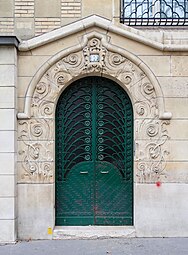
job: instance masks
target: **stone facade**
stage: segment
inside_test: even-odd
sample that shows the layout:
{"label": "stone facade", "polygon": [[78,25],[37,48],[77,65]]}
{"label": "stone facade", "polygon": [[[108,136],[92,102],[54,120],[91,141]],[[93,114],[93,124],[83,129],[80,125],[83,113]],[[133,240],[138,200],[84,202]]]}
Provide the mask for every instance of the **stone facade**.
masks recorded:
{"label": "stone facade", "polygon": [[2,230],[0,237],[0,241],[14,241],[16,238],[17,212],[17,203],[16,205],[17,197],[17,173],[16,169],[17,153],[17,123],[16,119],[17,107],[17,100],[16,96],[17,92],[17,51],[13,41],[9,41],[9,45],[5,46],[0,46],[0,141],[1,139],[0,148],[0,163],[1,161],[0,173],[0,223]]}
{"label": "stone facade", "polygon": [[[155,30],[138,30],[119,24],[119,1],[94,1],[89,5],[87,0],[60,0],[52,1],[23,0],[3,1],[4,12],[0,11],[0,89],[0,141],[4,141],[0,145],[0,223],[3,230],[0,235],[0,241],[7,242],[12,242],[18,239],[49,239],[53,237],[48,229],[56,231],[55,224],[55,182],[55,109],[58,98],[65,88],[79,78],[88,76],[102,76],[113,80],[125,89],[132,102],[134,114],[134,136],[135,144],[134,167],[134,228],[135,236],[152,237],[188,236],[188,222],[186,213],[188,209],[188,204],[186,200],[188,193],[188,154],[187,150],[188,140],[188,70],[187,66],[188,56],[188,33],[183,29],[167,31]],[[90,62],[90,55],[93,51],[100,56],[100,61],[96,63]],[[34,38],[18,42],[14,37],[10,37],[14,33],[21,39]],[[104,16],[103,18],[92,14]]]}

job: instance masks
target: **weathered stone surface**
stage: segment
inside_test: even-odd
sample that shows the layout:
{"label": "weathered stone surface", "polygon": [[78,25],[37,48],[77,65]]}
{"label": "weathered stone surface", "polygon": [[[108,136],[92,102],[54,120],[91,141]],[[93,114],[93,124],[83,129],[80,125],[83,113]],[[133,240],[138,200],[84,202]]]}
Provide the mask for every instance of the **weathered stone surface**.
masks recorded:
{"label": "weathered stone surface", "polygon": [[0,79],[0,86],[14,86],[16,82],[15,72],[15,68],[17,68],[13,65],[0,65],[0,74],[1,72]]}
{"label": "weathered stone surface", "polygon": [[188,183],[188,171],[187,164],[188,166],[188,161],[178,161],[176,160],[175,162],[169,161],[166,162],[166,178],[164,179],[163,180],[167,182],[178,183]]}
{"label": "weathered stone surface", "polygon": [[0,160],[1,164],[0,171],[0,175],[4,174],[5,175],[13,175],[15,172],[15,167],[17,162],[16,161],[16,157],[15,153],[10,153],[11,152],[7,153],[0,153]]}
{"label": "weathered stone surface", "polygon": [[0,11],[0,17],[13,17],[14,3],[14,1],[12,0],[1,0]]}
{"label": "weathered stone surface", "polygon": [[134,226],[56,226],[53,232],[53,239],[58,239],[56,240],[63,239],[91,239],[110,238],[130,238],[135,237],[135,230]]}
{"label": "weathered stone surface", "polygon": [[0,152],[5,152],[9,153],[10,152],[14,153],[16,148],[16,139],[15,135],[16,135],[15,131],[0,131],[0,142],[1,140],[0,147]]}
{"label": "weathered stone surface", "polygon": [[106,18],[112,19],[113,14],[112,1],[110,0],[99,0],[101,1],[95,0],[92,1],[88,0],[82,0],[82,12],[83,17],[86,16],[88,16],[92,14],[97,14],[103,17],[108,17]]}
{"label": "weathered stone surface", "polygon": [[179,184],[174,183],[170,184],[163,184],[159,187],[155,184],[135,184],[135,221],[136,235],[139,237],[143,236],[148,237],[178,237],[176,236],[183,237],[188,236],[188,230],[186,226],[188,225],[187,210],[188,212],[188,203],[186,203],[185,199],[188,195],[188,184]]}
{"label": "weathered stone surface", "polygon": [[16,34],[20,36],[19,37],[25,40],[26,39],[32,38],[35,34],[34,22],[34,18],[23,17],[19,18],[17,18],[19,17],[15,18],[15,24],[14,29]]}
{"label": "weathered stone surface", "polygon": [[18,78],[18,90],[17,88],[18,95],[17,93],[18,97],[25,97],[27,90],[28,87],[30,82],[31,82],[32,76],[31,77],[21,76],[19,77]]}
{"label": "weathered stone surface", "polygon": [[[113,32],[108,32],[108,34],[111,38],[111,43],[115,45],[119,45],[120,47],[125,48],[131,52],[136,55],[138,55],[141,57],[145,55],[147,56],[160,55],[160,56],[162,55],[161,51],[150,47],[135,41],[127,38],[123,38],[123,37],[117,34],[111,33]],[[119,24],[119,19],[118,22]]]}
{"label": "weathered stone surface", "polygon": [[171,62],[170,56],[140,56],[140,57],[148,66],[154,72],[156,76],[169,76],[171,75],[170,60]]}
{"label": "weathered stone surface", "polygon": [[170,139],[179,140],[184,140],[188,139],[188,119],[178,119],[174,120],[171,120],[171,125],[168,126],[168,131]]}
{"label": "weathered stone surface", "polygon": [[172,75],[175,76],[188,76],[188,56],[172,56]]}
{"label": "weathered stone surface", "polygon": [[15,241],[17,237],[16,225],[16,221],[15,219],[7,220],[1,220],[0,218],[0,224],[1,228],[0,237],[1,242],[15,242]]}
{"label": "weathered stone surface", "polygon": [[17,216],[16,203],[17,202],[16,198],[17,194],[16,189],[16,141],[17,137],[16,102],[17,71],[17,60],[16,49],[12,46],[0,47],[0,142],[0,208],[0,227],[1,225],[0,241],[9,242],[14,242],[16,238],[16,220]]}
{"label": "weathered stone surface", "polygon": [[[15,187],[15,161],[16,149],[15,136],[18,137],[18,156],[19,216],[19,238],[51,238],[47,233],[48,226],[53,228],[55,220],[54,212],[55,148],[55,111],[57,100],[64,89],[75,80],[90,75],[103,76],[114,80],[126,90],[132,101],[134,113],[135,160],[134,164],[135,188],[135,220],[136,232],[137,236],[188,236],[186,212],[188,208],[186,204],[188,176],[188,111],[187,60],[186,51],[182,53],[164,52],[158,48],[155,43],[162,43],[164,33],[152,32],[150,44],[148,33],[144,38],[145,32],[119,25],[116,27],[118,32],[110,31],[110,21],[103,20],[105,24],[93,27],[95,20],[90,20],[90,24],[82,20],[70,26],[76,33],[71,34],[70,27],[65,27],[25,43],[28,47],[28,51],[19,53],[18,108],[24,118],[18,121],[18,136],[16,130],[14,118],[16,109],[16,63],[15,52],[10,49],[0,48],[0,81],[0,162],[2,166],[0,170],[0,196],[3,197],[1,206],[5,205],[5,211],[0,213],[0,217],[7,217],[7,226],[2,222],[2,232],[0,238],[12,240],[14,233],[13,229],[15,222],[11,221],[13,213],[13,196],[16,196]],[[17,18],[15,33],[24,37],[34,36],[34,18]],[[60,24],[60,17],[51,24],[52,19],[38,17],[37,24],[47,31],[49,27]],[[94,3],[93,11],[105,16],[110,16],[112,12],[100,7],[105,1]],[[183,40],[185,31],[178,35],[165,37],[168,44],[178,37]],[[100,56],[100,61],[96,63],[90,62],[90,55],[93,51]],[[173,113],[173,118],[169,121],[171,115],[165,113],[165,108]],[[162,185],[158,187],[154,184],[160,180]],[[84,12],[91,12],[85,7]],[[56,13],[56,5],[52,11]],[[10,205],[6,197],[10,197]],[[184,41],[182,45],[186,46]]]}
{"label": "weathered stone surface", "polygon": [[[48,235],[48,229],[49,227],[53,229],[54,225],[54,188],[52,184],[18,184],[18,213],[19,211],[18,220],[18,237],[21,239],[50,239],[53,237],[50,235]],[[29,214],[29,220],[27,219]]]}
{"label": "weathered stone surface", "polygon": [[5,64],[11,65],[9,64],[16,65],[16,56],[17,58],[16,53],[17,55],[15,48],[14,48],[10,46],[1,46],[0,49],[0,66],[1,64],[3,65],[7,65]]}
{"label": "weathered stone surface", "polygon": [[14,197],[16,196],[15,183],[15,176],[13,175],[2,175],[0,179],[0,197]]}
{"label": "weathered stone surface", "polygon": [[182,160],[183,161],[187,161],[188,157],[188,149],[187,151],[188,145],[188,141],[187,139],[185,140],[173,140],[169,141],[169,149],[170,153],[168,157],[169,160],[176,161]]}
{"label": "weathered stone surface", "polygon": [[0,109],[0,120],[1,118],[0,125],[0,130],[15,130],[16,128],[16,111],[13,109]]}
{"label": "weathered stone surface", "polygon": [[165,97],[183,98],[186,97],[184,98],[188,97],[188,77],[158,77],[159,82],[163,91]]}
{"label": "weathered stone surface", "polygon": [[[55,62],[43,75],[33,89],[33,94],[25,96],[27,101],[30,96],[31,100],[27,106],[31,114],[31,118],[28,122],[24,120],[19,122],[19,132],[18,137],[19,141],[19,161],[22,162],[22,168],[20,164],[19,182],[34,182],[39,181],[44,182],[44,178],[36,177],[47,173],[39,162],[45,162],[48,164],[54,161],[53,155],[54,125],[54,116],[56,100],[57,98],[70,81],[89,74],[100,75],[117,79],[124,87],[131,97],[135,111],[135,115],[138,119],[135,131],[135,139],[140,141],[144,138],[150,141],[146,146],[145,143],[140,144],[143,154],[141,157],[138,153],[136,157],[140,164],[144,161],[149,161],[151,166],[156,165],[155,167],[159,168],[159,161],[164,161],[165,156],[165,152],[162,148],[168,139],[167,129],[164,127],[170,123],[159,120],[160,107],[162,107],[161,102],[158,98],[160,91],[158,84],[152,84],[144,71],[137,66],[137,64],[127,58],[123,52],[112,50],[110,46],[106,42],[107,38],[99,33],[95,36],[91,34],[93,36],[85,36],[83,48],[75,46]],[[96,63],[90,62],[90,55],[92,51],[99,55],[99,62]],[[24,61],[30,56],[20,56]],[[24,167],[27,173],[25,176],[23,172]],[[163,171],[158,171],[157,176]],[[52,170],[52,182],[54,173]],[[35,56],[35,59],[40,59]],[[51,155],[49,158],[45,157]],[[155,180],[156,177],[152,176]]]}
{"label": "weathered stone surface", "polygon": [[188,117],[188,110],[187,112],[188,106],[188,98],[186,97],[180,97],[182,98],[176,97],[178,98],[165,98],[166,108],[166,109],[170,109],[173,114],[173,119],[187,119]]}
{"label": "weathered stone surface", "polygon": [[0,219],[8,220],[11,219],[15,219],[16,214],[15,213],[16,206],[15,202],[16,202],[14,197],[0,197]]}
{"label": "weathered stone surface", "polygon": [[[69,36],[59,40],[52,42],[48,44],[46,44],[42,47],[33,49],[31,50],[32,56],[43,56],[41,55],[49,56],[47,55],[51,56],[55,55],[58,52],[60,52],[65,49],[69,47],[71,46],[69,45],[76,45],[80,44],[80,38],[82,38],[83,34],[84,33],[79,32],[77,33]],[[78,25],[74,25],[74,23],[71,25],[76,27]]]}
{"label": "weathered stone surface", "polygon": [[18,75],[21,76],[33,76],[42,65],[43,64],[47,61],[49,57],[47,56],[20,56],[18,60],[19,67],[20,67],[18,71]]}
{"label": "weathered stone surface", "polygon": [[61,0],[49,0],[43,1],[39,0],[35,0],[35,13],[36,17],[60,17],[61,11]]}
{"label": "weathered stone surface", "polygon": [[0,87],[0,108],[14,108],[15,106],[15,88],[13,87]]}

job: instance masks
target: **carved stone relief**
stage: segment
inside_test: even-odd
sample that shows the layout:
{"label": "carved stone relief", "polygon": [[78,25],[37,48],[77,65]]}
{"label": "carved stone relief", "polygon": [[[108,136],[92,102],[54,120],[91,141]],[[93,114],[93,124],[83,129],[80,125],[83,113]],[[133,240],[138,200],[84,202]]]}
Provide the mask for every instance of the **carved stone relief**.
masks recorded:
{"label": "carved stone relief", "polygon": [[136,120],[135,124],[136,128],[136,135],[135,139],[136,147],[135,163],[137,171],[136,172],[136,178],[138,182],[154,182],[159,180],[159,179],[164,181],[166,177],[165,169],[166,165],[166,157],[169,153],[169,152],[164,145],[169,138],[166,126],[171,123],[168,121],[163,121],[156,119],[142,119],[140,120]]}
{"label": "carved stone relief", "polygon": [[[19,161],[22,166],[22,170],[19,176],[19,182],[52,182],[54,175],[54,136],[55,108],[56,102],[63,89],[76,77],[82,77],[86,75],[103,75],[107,77],[112,77],[123,86],[130,96],[133,104],[133,108],[135,116],[135,141],[136,147],[135,164],[136,180],[139,182],[150,182],[155,181],[165,174],[165,161],[168,153],[164,146],[167,140],[169,139],[166,127],[170,121],[159,120],[159,108],[156,90],[152,83],[141,68],[132,62],[123,55],[107,47],[108,44],[104,45],[103,40],[99,37],[89,38],[82,50],[72,52],[63,57],[49,68],[36,85],[31,101],[31,118],[28,120],[23,120],[19,121],[19,139],[20,143],[19,156]],[[91,60],[93,53],[96,57],[95,61]]]}
{"label": "carved stone relief", "polygon": [[19,181],[24,182],[32,181],[37,182],[45,182],[45,181],[49,182],[53,180],[53,170],[54,166],[53,159],[54,127],[54,123],[53,119],[36,119],[32,118],[29,120],[20,120],[18,124],[18,157],[19,171],[18,173]]}

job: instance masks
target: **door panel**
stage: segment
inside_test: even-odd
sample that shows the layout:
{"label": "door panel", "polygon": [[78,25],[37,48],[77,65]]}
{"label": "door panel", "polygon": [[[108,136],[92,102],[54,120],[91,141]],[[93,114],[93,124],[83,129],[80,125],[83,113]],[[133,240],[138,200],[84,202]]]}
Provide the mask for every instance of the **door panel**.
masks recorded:
{"label": "door panel", "polygon": [[68,174],[65,180],[60,183],[58,183],[58,187],[56,197],[60,197],[57,201],[56,207],[56,211],[57,209],[59,214],[58,223],[60,225],[89,225],[94,224],[94,210],[93,212],[94,204],[93,196],[94,189],[93,184],[93,175],[94,171],[93,166],[95,165],[91,162],[82,162],[74,166]]}
{"label": "door panel", "polygon": [[96,162],[96,168],[97,178],[96,185],[95,218],[95,225],[132,225],[132,218],[130,214],[129,208],[132,203],[132,196],[129,182],[124,179],[121,172],[115,166],[110,163],[106,162]]}
{"label": "door panel", "polygon": [[123,89],[112,81],[105,78],[97,77],[88,77],[75,82],[63,92],[58,102],[56,110],[56,225],[131,225],[133,221],[133,155],[133,117],[132,106],[129,98]]}

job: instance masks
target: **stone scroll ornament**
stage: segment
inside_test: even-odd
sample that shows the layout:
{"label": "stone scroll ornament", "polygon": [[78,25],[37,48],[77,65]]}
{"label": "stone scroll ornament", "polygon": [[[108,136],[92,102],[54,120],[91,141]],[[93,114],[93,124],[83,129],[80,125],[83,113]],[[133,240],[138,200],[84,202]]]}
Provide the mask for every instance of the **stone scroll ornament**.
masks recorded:
{"label": "stone scroll ornament", "polygon": [[53,123],[51,119],[32,119],[28,120],[19,120],[19,128],[18,145],[19,149],[18,154],[18,160],[21,165],[22,171],[18,174],[19,178],[23,181],[46,182],[52,181],[53,177],[53,146],[52,148],[53,140],[52,142],[53,136]]}
{"label": "stone scroll ornament", "polygon": [[153,182],[165,176],[165,164],[168,153],[165,146],[169,136],[166,128],[169,123],[169,121],[159,119],[159,108],[156,91],[149,79],[139,66],[135,64],[118,51],[113,51],[113,47],[108,47],[109,43],[104,43],[104,40],[99,37],[94,37],[88,39],[84,47],[79,50],[67,51],[70,53],[65,55],[48,69],[36,85],[34,91],[31,101],[31,116],[29,120],[19,120],[19,142],[21,147],[19,151],[19,160],[23,169],[20,176],[20,182],[52,182],[54,177],[54,171],[55,167],[54,162],[54,141],[55,107],[57,99],[63,90],[73,79],[90,75],[94,75],[111,77],[124,87],[131,97],[135,116],[135,142],[136,146],[135,165],[135,169],[136,177],[138,182]]}

